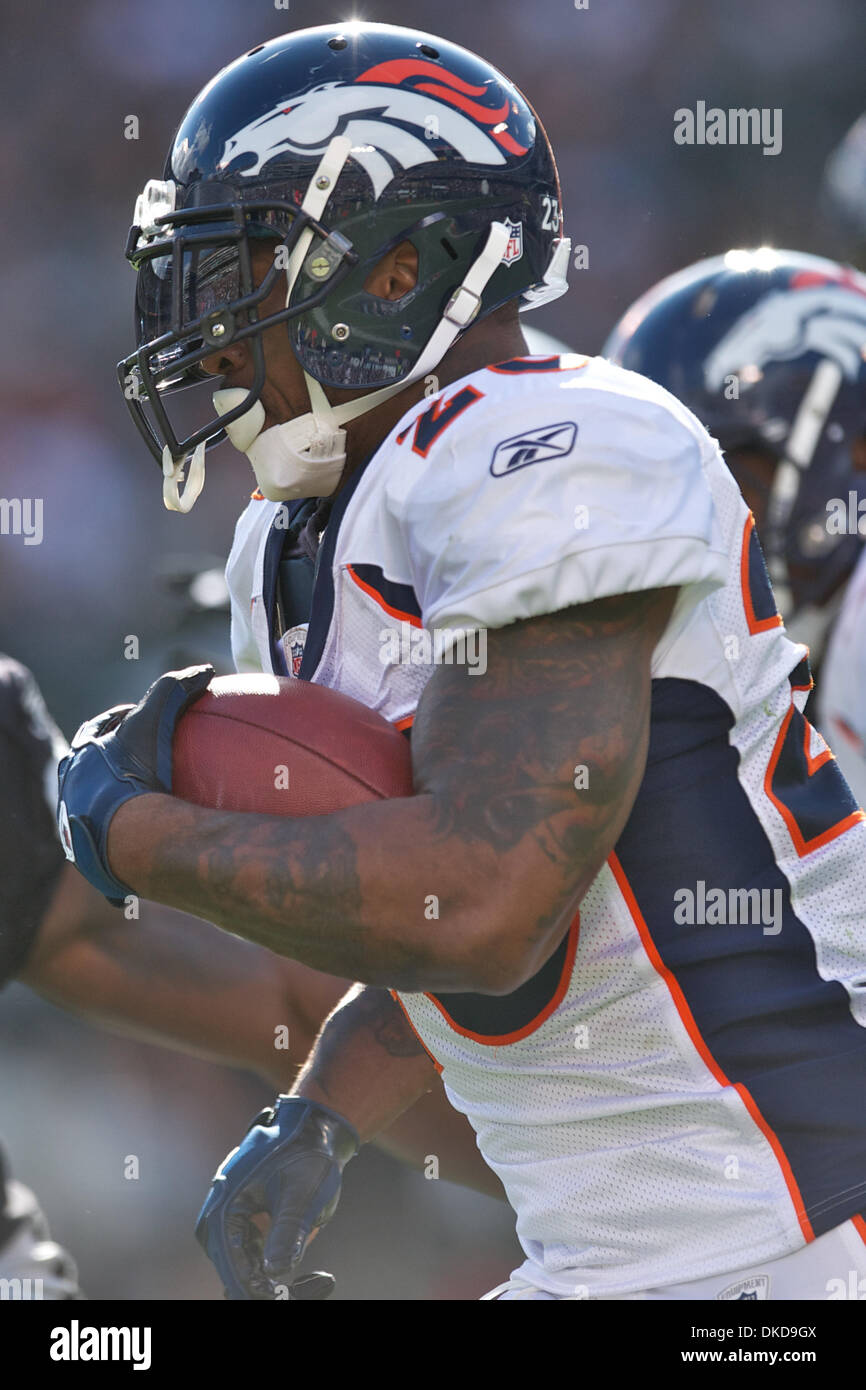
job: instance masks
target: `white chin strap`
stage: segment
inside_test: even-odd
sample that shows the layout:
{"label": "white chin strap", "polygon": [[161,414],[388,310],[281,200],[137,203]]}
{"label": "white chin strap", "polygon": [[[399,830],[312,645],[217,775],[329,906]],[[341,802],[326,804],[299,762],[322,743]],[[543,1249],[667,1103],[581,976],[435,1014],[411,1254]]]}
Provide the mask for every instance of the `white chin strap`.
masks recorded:
{"label": "white chin strap", "polygon": [[[344,423],[364,414],[437,367],[457,337],[478,313],[484,288],[500,264],[510,236],[504,223],[492,222],[485,246],[448,302],[441,319],[411,372],[403,379],[336,407],[330,405],[319,381],[304,372],[312,410],[288,422],[264,430],[265,412],[260,400],[253,403],[248,412],[226,427],[226,434],[233,445],[250,459],[260,491],[268,500],[283,501],[295,498],[329,496],[336,489],[346,464]],[[353,145],[346,136],[333,138],[309,184],[301,207],[318,221]],[[287,266],[287,306],[313,232],[304,230]],[[220,416],[241,405],[249,393],[241,387],[216,391],[213,398],[215,409]],[[198,482],[195,451],[183,503]]]}
{"label": "white chin strap", "polygon": [[179,486],[184,480],[184,471],[189,455],[178,461],[174,461],[168,446],[164,447],[162,456],[163,482],[163,499],[166,509],[186,514],[190,511],[202,490],[205,478],[205,456],[206,444],[203,442],[196,446],[191,458],[189,470],[183,494],[179,494]]}

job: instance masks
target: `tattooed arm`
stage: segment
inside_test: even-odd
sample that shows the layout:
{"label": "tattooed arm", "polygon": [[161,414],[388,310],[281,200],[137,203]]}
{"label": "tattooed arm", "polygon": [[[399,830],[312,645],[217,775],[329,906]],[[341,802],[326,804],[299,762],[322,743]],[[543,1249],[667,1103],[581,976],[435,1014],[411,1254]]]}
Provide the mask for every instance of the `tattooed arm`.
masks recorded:
{"label": "tattooed arm", "polygon": [[[557,947],[577,905],[617,841],[642,780],[648,742],[651,656],[673,608],[675,589],[612,597],[488,632],[487,671],[473,676],[462,666],[439,665],[425,688],[412,734],[415,795],[310,818],[284,818],[208,810],[155,793],[122,804],[110,825],[108,850],[113,872],[138,894],[191,912],[307,965],[368,983],[409,990],[511,992],[538,971]],[[435,895],[439,917],[429,921],[424,905]]]}
{"label": "tattooed arm", "polygon": [[364,1143],[373,1138],[419,1098],[439,1084],[431,1059],[387,990],[357,985],[350,990],[327,1019],[318,1040],[290,1093],[327,1105],[350,1120]]}
{"label": "tattooed arm", "polygon": [[363,1143],[374,1140],[379,1148],[421,1169],[431,1153],[438,1157],[440,1177],[504,1201],[501,1182],[480,1156],[469,1121],[447,1103],[432,1062],[398,1005],[386,990],[356,984],[326,1020],[314,1048],[290,1093],[328,1106],[351,1121]]}

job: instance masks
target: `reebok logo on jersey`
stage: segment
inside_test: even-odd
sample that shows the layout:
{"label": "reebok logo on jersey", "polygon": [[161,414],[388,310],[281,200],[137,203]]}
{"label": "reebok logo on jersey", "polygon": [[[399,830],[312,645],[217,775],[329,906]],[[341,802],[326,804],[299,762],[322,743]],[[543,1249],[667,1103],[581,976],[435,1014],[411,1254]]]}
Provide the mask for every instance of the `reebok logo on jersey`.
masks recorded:
{"label": "reebok logo on jersey", "polygon": [[550,459],[568,455],[573,449],[577,434],[577,424],[571,421],[530,430],[501,442],[494,449],[489,469],[493,476],[503,476],[523,467]]}

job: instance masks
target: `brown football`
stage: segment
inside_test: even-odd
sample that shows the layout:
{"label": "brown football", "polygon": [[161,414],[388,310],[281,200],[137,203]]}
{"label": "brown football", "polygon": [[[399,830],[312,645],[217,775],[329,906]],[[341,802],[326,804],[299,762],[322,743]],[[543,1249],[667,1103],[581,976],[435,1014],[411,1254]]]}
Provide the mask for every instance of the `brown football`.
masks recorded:
{"label": "brown football", "polygon": [[257,674],[215,677],[204,695],[189,708],[178,723],[173,744],[173,795],[210,808],[299,816],[323,814],[376,799],[412,795],[411,761],[408,740],[381,716],[342,693],[296,679]]}

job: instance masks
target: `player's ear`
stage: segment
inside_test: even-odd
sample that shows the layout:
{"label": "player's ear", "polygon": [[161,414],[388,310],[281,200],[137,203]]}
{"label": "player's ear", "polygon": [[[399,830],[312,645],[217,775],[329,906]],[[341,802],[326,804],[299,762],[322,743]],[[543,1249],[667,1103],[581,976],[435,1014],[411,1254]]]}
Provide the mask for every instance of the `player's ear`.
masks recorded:
{"label": "player's ear", "polygon": [[386,254],[371,272],[364,284],[364,289],[370,293],[388,300],[395,300],[400,298],[411,290],[417,282],[418,262],[418,252],[409,240],[402,242]]}

